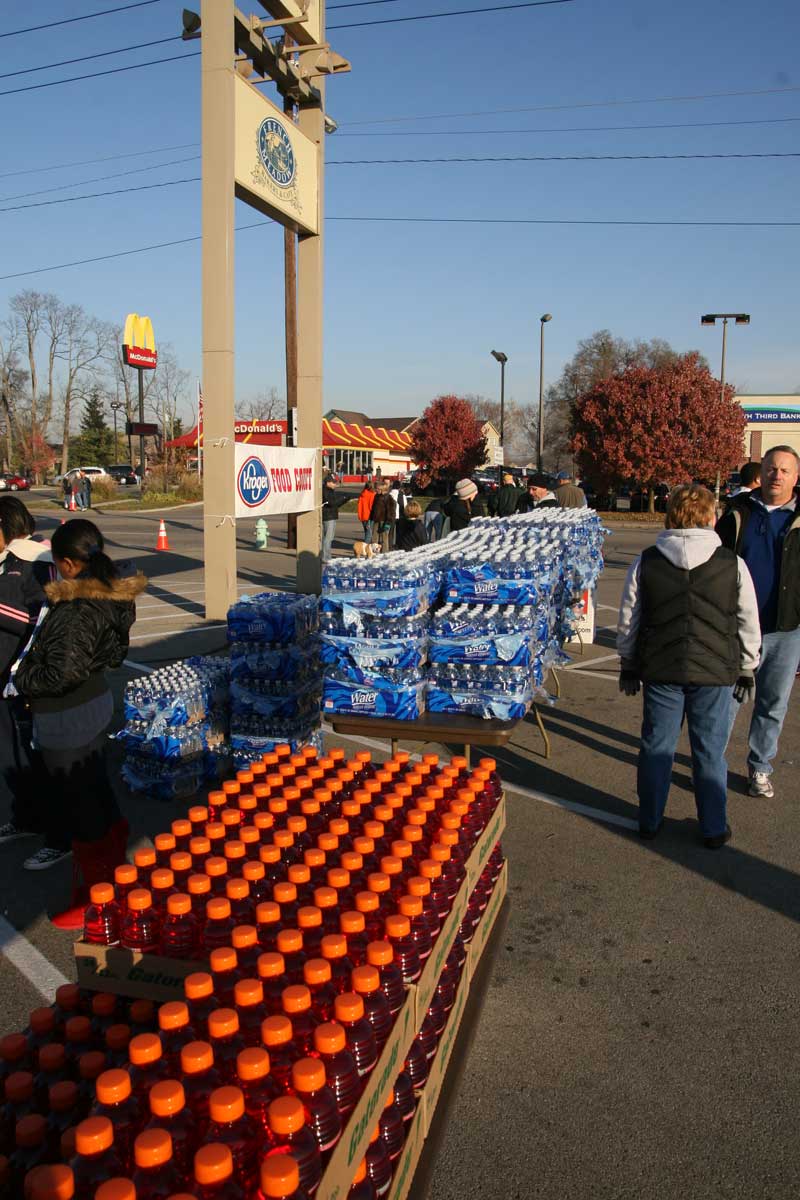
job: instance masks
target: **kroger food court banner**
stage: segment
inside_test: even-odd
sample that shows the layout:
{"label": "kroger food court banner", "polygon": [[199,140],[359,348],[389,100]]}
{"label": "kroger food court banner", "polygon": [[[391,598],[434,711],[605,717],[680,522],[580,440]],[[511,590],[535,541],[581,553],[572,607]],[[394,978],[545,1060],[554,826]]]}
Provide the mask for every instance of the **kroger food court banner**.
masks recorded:
{"label": "kroger food court banner", "polygon": [[314,507],[317,450],[304,448],[268,447],[237,443],[235,447],[236,493],[235,517],[267,516],[308,511]]}

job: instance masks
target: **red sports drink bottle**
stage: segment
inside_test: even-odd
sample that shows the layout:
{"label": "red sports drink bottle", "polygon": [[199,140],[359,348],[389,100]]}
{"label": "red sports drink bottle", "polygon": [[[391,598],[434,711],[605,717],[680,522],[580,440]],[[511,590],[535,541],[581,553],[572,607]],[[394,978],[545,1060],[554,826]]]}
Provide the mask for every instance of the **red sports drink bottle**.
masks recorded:
{"label": "red sports drink bottle", "polygon": [[149,884],[153,906],[162,921],[166,913],[166,907],[169,896],[177,893],[173,872],[168,868],[158,867],[151,872]]}
{"label": "red sports drink bottle", "polygon": [[108,1067],[107,1057],[102,1051],[90,1051],[80,1057],[78,1064],[78,1105],[79,1115],[75,1124],[89,1115],[96,1099],[96,1082],[99,1077]]}
{"label": "red sports drink bottle", "polygon": [[156,862],[158,867],[169,868],[169,860],[171,855],[176,849],[176,839],[172,833],[163,832],[156,835],[153,840],[156,854]]}
{"label": "red sports drink bottle", "polygon": [[120,939],[121,920],[119,907],[116,902],[114,888],[111,883],[96,883],[90,889],[90,902],[85,911],[84,922],[83,940],[91,944],[110,946],[118,944]]}
{"label": "red sports drink bottle", "polygon": [[365,914],[357,910],[348,910],[339,914],[340,932],[346,937],[347,947],[347,956],[354,966],[362,965],[366,960],[366,949],[369,939],[366,932]]}
{"label": "red sports drink bottle", "polygon": [[423,913],[431,942],[435,941],[441,929],[441,918],[437,907],[432,897],[431,879],[422,875],[413,875],[406,880],[407,891],[410,896],[418,897],[422,901]]}
{"label": "red sports drink bottle", "polygon": [[36,1167],[25,1179],[24,1186],[26,1200],[71,1200],[76,1195],[74,1179],[70,1166],[60,1163],[53,1163]]}
{"label": "red sports drink bottle", "polygon": [[376,1064],[378,1056],[377,1042],[372,1028],[364,1014],[364,1003],[361,996],[352,992],[346,992],[337,996],[335,1004],[335,1020],[344,1027],[348,1046],[355,1060],[359,1076],[363,1078],[370,1073]]}
{"label": "red sports drink bottle", "polygon": [[213,949],[209,956],[210,972],[214,981],[214,993],[222,1006],[233,1007],[234,993],[236,984],[243,976],[239,966],[237,952],[230,943]]}
{"label": "red sports drink bottle", "polygon": [[286,978],[293,984],[302,982],[304,964],[307,956],[304,950],[302,931],[290,927],[279,930],[276,941],[277,950],[284,958]]}
{"label": "red sports drink bottle", "polygon": [[73,1078],[78,1078],[78,1062],[81,1056],[93,1049],[93,1038],[90,1021],[88,1017],[81,1015],[69,1018],[65,1024],[65,1046],[68,1066],[71,1070]]}
{"label": "red sports drink bottle", "polygon": [[120,934],[120,941],[123,947],[145,953],[157,953],[160,941],[160,921],[153,905],[150,891],[144,888],[136,888],[129,892],[127,898],[127,909],[122,918]]}
{"label": "red sports drink bottle", "polygon": [[226,886],[226,896],[230,903],[231,909],[231,916],[235,926],[251,923],[254,918],[254,907],[250,895],[250,886],[247,880],[242,877],[228,879]]}
{"label": "red sports drink bottle", "polygon": [[207,1037],[208,1027],[208,1016],[220,1006],[214,994],[214,982],[212,976],[206,972],[195,972],[184,979],[184,994],[190,1013],[190,1020],[192,1027],[199,1038]]}
{"label": "red sports drink bottle", "polygon": [[232,932],[231,943],[236,952],[239,967],[243,977],[255,977],[257,973],[257,963],[262,951],[259,941],[256,927],[251,924],[242,924],[236,926]]}
{"label": "red sports drink bottle", "polygon": [[22,1118],[17,1124],[15,1131],[15,1148],[9,1159],[10,1195],[14,1197],[23,1195],[23,1184],[28,1173],[47,1162],[48,1152],[46,1137],[46,1122],[44,1117],[39,1114],[32,1114]]}
{"label": "red sports drink bottle", "polygon": [[166,1200],[178,1187],[182,1186],[183,1179],[173,1160],[173,1149],[171,1134],[164,1128],[155,1127],[146,1130],[137,1138],[134,1147],[134,1159],[135,1165],[132,1177],[137,1200]]}
{"label": "red sports drink bottle", "polygon": [[417,1036],[410,1046],[404,1065],[404,1072],[411,1080],[415,1093],[419,1093],[426,1084],[429,1072],[429,1064],[425,1049]]}
{"label": "red sports drink bottle", "polygon": [[194,1162],[195,1194],[198,1200],[245,1200],[245,1192],[235,1180],[233,1158],[228,1146],[218,1143],[203,1145],[196,1153]]}
{"label": "red sports drink bottle", "polygon": [[[55,1084],[71,1077],[66,1058],[65,1048],[62,1043],[54,1042],[39,1051],[39,1071],[34,1080],[33,1098],[27,1111],[45,1111],[49,1089]],[[7,1127],[3,1118],[3,1128],[8,1130],[7,1136],[0,1138],[0,1152],[9,1152],[13,1145],[13,1131],[16,1120],[12,1119]],[[5,1096],[9,1104],[8,1083],[12,1076],[8,1076],[5,1083]]]}
{"label": "red sports drink bottle", "polygon": [[209,1041],[213,1049],[215,1065],[226,1082],[236,1080],[236,1059],[239,1052],[247,1047],[240,1030],[238,1013],[233,1008],[220,1008],[209,1014],[208,1025]]}
{"label": "red sports drink bottle", "polygon": [[232,918],[230,901],[224,896],[215,896],[206,903],[206,924],[202,934],[202,944],[206,953],[211,953],[214,949],[231,946],[232,931],[236,922]]}
{"label": "red sports drink bottle", "polygon": [[389,1006],[393,1019],[404,1005],[406,988],[404,980],[400,969],[394,960],[394,950],[392,944],[387,941],[373,941],[367,945],[367,963],[377,968],[380,975],[380,986]]}
{"label": "red sports drink bottle", "polygon": [[428,922],[424,913],[423,900],[421,896],[405,894],[399,897],[398,902],[399,913],[408,918],[410,923],[410,936],[419,957],[420,962],[424,963],[430,954],[432,945]]}
{"label": "red sports drink bottle", "polygon": [[238,981],[235,986],[234,993],[234,1005],[238,1013],[240,1028],[246,1046],[259,1046],[261,1039],[261,1027],[264,1011],[264,988],[260,979],[246,978]]}
{"label": "red sports drink bottle", "polygon": [[401,1154],[405,1140],[406,1130],[402,1112],[394,1099],[394,1095],[392,1092],[387,1099],[379,1120],[379,1129],[390,1160],[393,1164]]}
{"label": "red sports drink bottle", "polygon": [[146,1033],[135,1036],[129,1044],[130,1073],[134,1094],[144,1104],[150,1087],[161,1080],[169,1077],[169,1066],[163,1054],[161,1040],[157,1034]]}
{"label": "red sports drink bottle", "polygon": [[291,1021],[293,1033],[293,1039],[301,1055],[309,1054],[313,1045],[313,1032],[319,1022],[312,1010],[312,996],[309,988],[303,984],[291,985],[284,989],[282,996],[282,1005],[284,1012]]}
{"label": "red sports drink bottle", "polygon": [[376,1126],[369,1143],[365,1156],[367,1176],[372,1183],[375,1190],[376,1197],[380,1198],[387,1195],[391,1187],[393,1168],[384,1142],[380,1134],[380,1127]]}
{"label": "red sports drink bottle", "polygon": [[394,1020],[389,1004],[381,988],[381,981],[378,968],[370,964],[366,964],[359,967],[355,967],[351,973],[352,991],[362,997],[366,1019],[374,1031],[379,1055],[393,1030]]}
{"label": "red sports drink bottle", "polygon": [[209,1122],[209,1096],[222,1085],[222,1078],[214,1064],[213,1050],[209,1042],[197,1041],[186,1046],[181,1051],[181,1075],[187,1105],[195,1120],[198,1142],[204,1140]]}
{"label": "red sports drink bottle", "polygon": [[[171,1137],[173,1162],[179,1173],[179,1180],[185,1180],[191,1171],[194,1153],[199,1143],[197,1123],[191,1111],[187,1106],[184,1086],[174,1078],[154,1085],[149,1094],[150,1119],[148,1130],[165,1129]],[[174,1186],[166,1191],[165,1195],[169,1195]]]}
{"label": "red sports drink bottle", "polygon": [[266,1010],[271,1016],[282,1012],[282,993],[288,982],[285,972],[285,963],[282,955],[276,952],[268,952],[260,955],[257,962],[257,973],[263,987]]}
{"label": "red sports drink bottle", "polygon": [[[259,859],[265,867],[265,877],[271,887],[283,879],[286,868],[282,861],[280,847],[270,842],[261,846],[259,853]],[[274,832],[270,830],[267,836],[274,836]]]}
{"label": "red sports drink bottle", "polygon": [[294,1158],[284,1154],[272,1154],[262,1162],[260,1173],[260,1189],[257,1194],[257,1200],[308,1200],[308,1193],[300,1185],[299,1167]]}
{"label": "red sports drink bottle", "polygon": [[[228,877],[228,864],[224,856],[212,854],[203,864],[203,870],[209,876],[211,883],[211,892],[212,898],[225,898],[225,887]],[[212,842],[212,852],[214,847]]]}
{"label": "red sports drink bottle", "polygon": [[211,879],[204,873],[192,873],[187,880],[187,891],[192,901],[192,911],[198,923],[198,945],[200,937],[200,932],[205,925],[206,915],[206,906],[212,895],[211,888]]}
{"label": "red sports drink bottle", "polygon": [[358,1166],[350,1189],[348,1193],[347,1200],[376,1200],[377,1194],[371,1180],[367,1177],[367,1167],[366,1160],[362,1159]]}
{"label": "red sports drink bottle", "polygon": [[419,979],[421,972],[421,965],[417,946],[412,936],[409,917],[401,913],[389,915],[385,921],[386,940],[391,943],[394,954],[394,960],[400,971],[406,985],[414,983]]}
{"label": "red sports drink bottle", "polygon": [[[248,881],[250,888],[250,895],[254,913],[259,905],[271,897],[271,886],[267,883],[264,865],[258,858],[257,848],[253,857],[243,864],[242,871],[242,877]],[[255,845],[258,846],[258,830],[252,829],[255,834]]]}
{"label": "red sports drink bottle", "polygon": [[311,957],[319,957],[321,942],[324,935],[321,910],[313,905],[306,905],[299,908],[296,915],[297,924],[302,933],[304,952]]}
{"label": "red sports drink bottle", "polygon": [[51,1006],[35,1008],[29,1015],[29,1027],[26,1035],[29,1055],[31,1060],[31,1069],[34,1073],[39,1068],[39,1052],[46,1045],[51,1044],[57,1040],[56,1021],[55,1009]]}
{"label": "red sports drink bottle", "polygon": [[278,1081],[270,1072],[270,1056],[264,1047],[253,1047],[240,1052],[237,1058],[237,1084],[243,1092],[245,1101],[245,1110],[258,1127],[260,1135],[260,1145],[264,1144],[268,1127],[267,1114],[270,1103],[283,1093]]}
{"label": "red sports drink bottle", "polygon": [[192,910],[192,897],[185,893],[174,893],[167,898],[166,911],[162,922],[160,952],[163,956],[185,960],[195,958],[199,940],[199,928],[197,919]]}
{"label": "red sports drink bottle", "polygon": [[404,1125],[411,1121],[416,1110],[417,1100],[412,1082],[409,1076],[405,1071],[401,1071],[396,1078],[393,1086],[392,1097],[394,1103],[401,1115]]}
{"label": "red sports drink bottle", "polygon": [[75,1144],[76,1154],[70,1164],[74,1177],[76,1197],[92,1197],[100,1184],[110,1178],[123,1174],[123,1167],[114,1145],[114,1130],[111,1122],[106,1116],[93,1116],[80,1123],[75,1132]]}
{"label": "red sports drink bottle", "polygon": [[315,1135],[305,1122],[305,1112],[303,1104],[295,1096],[285,1096],[273,1101],[268,1111],[270,1137],[273,1151],[288,1154],[297,1162],[301,1186],[311,1195],[318,1187],[322,1174],[321,1159]]}
{"label": "red sports drink bottle", "polygon": [[66,1130],[77,1125],[86,1114],[80,1111],[78,1085],[72,1081],[63,1081],[52,1086],[48,1096],[48,1106],[46,1139],[49,1161],[57,1161],[60,1156],[60,1141]]}
{"label": "red sports drink bottle", "polygon": [[173,873],[176,889],[184,894],[187,890],[188,879],[194,870],[192,855],[185,850],[176,850],[170,855],[169,868]]}
{"label": "red sports drink bottle", "polygon": [[365,935],[368,942],[381,939],[383,935],[384,920],[387,913],[382,912],[379,894],[372,890],[363,890],[355,894],[354,901],[356,909],[364,918],[365,924]]}
{"label": "red sports drink bottle", "polygon": [[304,965],[304,981],[311,994],[312,1011],[317,1021],[322,1022],[329,1021],[332,1017],[336,992],[331,980],[331,965],[328,960],[320,958],[313,958],[306,961]]}
{"label": "red sports drink bottle", "polygon": [[258,1128],[245,1112],[244,1095],[240,1088],[233,1086],[224,1086],[212,1094],[209,1101],[210,1123],[207,1133],[208,1141],[225,1144],[232,1154],[235,1178],[249,1196],[254,1190],[258,1174],[259,1154]]}
{"label": "red sports drink bottle", "polygon": [[193,829],[191,820],[184,818],[180,818],[173,821],[171,825],[171,831],[175,839],[175,845],[176,851],[183,852],[188,851],[190,838],[193,836]]}
{"label": "red sports drink bottle", "polygon": [[262,1023],[262,1041],[269,1054],[271,1072],[284,1092],[289,1090],[292,1064],[302,1055],[292,1038],[292,1023],[286,1015],[277,1014],[266,1018]]}
{"label": "red sports drink bottle", "polygon": [[354,1057],[347,1047],[345,1029],[337,1022],[328,1022],[317,1027],[314,1034],[315,1051],[325,1067],[327,1081],[334,1093],[340,1115],[344,1121],[356,1106],[362,1090],[362,1081],[359,1075]]}
{"label": "red sports drink bottle", "polygon": [[281,927],[281,918],[280,907],[274,901],[268,900],[257,905],[255,912],[255,920],[260,946],[265,952],[274,952],[277,947],[277,937]]}
{"label": "red sports drink bottle", "polygon": [[353,964],[347,955],[347,938],[340,932],[323,936],[320,947],[322,957],[329,961],[331,968],[333,987],[339,994],[350,989],[350,976],[353,968]]}
{"label": "red sports drink bottle", "polygon": [[188,1005],[182,1001],[172,1001],[161,1005],[158,1011],[158,1023],[163,1052],[171,1072],[177,1077],[180,1072],[181,1052],[184,1046],[197,1040],[197,1034],[191,1025]]}
{"label": "red sports drink bottle", "polygon": [[120,1002],[118,997],[110,993],[99,992],[94,995],[91,1002],[91,1033],[93,1044],[97,1046],[104,1045],[106,1032],[119,1018],[119,1012]]}
{"label": "red sports drink bottle", "polygon": [[303,1104],[306,1124],[314,1134],[320,1154],[327,1155],[341,1138],[342,1124],[334,1092],[326,1081],[325,1067],[321,1059],[306,1057],[295,1062],[292,1069],[292,1088],[295,1095]]}

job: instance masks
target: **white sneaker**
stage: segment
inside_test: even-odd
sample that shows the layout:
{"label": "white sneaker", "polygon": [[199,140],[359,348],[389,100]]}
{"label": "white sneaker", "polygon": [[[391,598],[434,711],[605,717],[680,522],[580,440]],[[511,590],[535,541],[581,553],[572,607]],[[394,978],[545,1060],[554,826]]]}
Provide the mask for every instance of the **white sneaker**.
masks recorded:
{"label": "white sneaker", "polygon": [[771,799],[774,795],[774,790],[768,773],[755,771],[750,774],[748,786],[748,794],[751,796],[758,796]]}
{"label": "white sneaker", "polygon": [[32,871],[46,870],[72,855],[71,849],[62,849],[45,846],[26,859],[23,864],[24,869]]}
{"label": "white sneaker", "polygon": [[25,837],[36,836],[34,832],[21,829],[12,822],[8,822],[0,826],[0,844],[1,844]]}

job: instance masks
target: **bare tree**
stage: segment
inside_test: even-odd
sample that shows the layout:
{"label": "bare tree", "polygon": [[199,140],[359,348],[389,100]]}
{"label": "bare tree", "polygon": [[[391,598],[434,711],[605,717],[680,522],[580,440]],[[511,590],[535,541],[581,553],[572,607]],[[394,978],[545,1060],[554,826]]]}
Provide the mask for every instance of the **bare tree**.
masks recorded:
{"label": "bare tree", "polygon": [[285,401],[280,397],[276,386],[271,386],[253,396],[247,397],[236,401],[235,408],[235,419],[242,421],[267,421],[279,419],[285,416]]}
{"label": "bare tree", "polygon": [[44,307],[44,298],[41,293],[28,289],[12,297],[10,305],[13,320],[24,344],[28,363],[30,416],[31,433],[38,431],[38,375],[36,355],[37,343],[42,324]]}
{"label": "bare tree", "polygon": [[20,439],[19,403],[24,399],[27,376],[20,365],[18,342],[13,322],[6,322],[0,329],[0,435],[4,443],[4,450],[1,456],[4,469],[10,469],[13,463],[14,448]]}
{"label": "bare tree", "polygon": [[[509,459],[516,459],[527,452],[526,410],[511,397],[505,400],[503,408],[503,422],[504,448]],[[465,398],[470,404],[477,417],[484,422],[489,421],[500,432],[501,427],[500,406],[499,401],[492,400],[480,394],[469,394]]]}
{"label": "bare tree", "polygon": [[63,381],[62,401],[63,405],[61,474],[65,473],[68,467],[69,449],[73,400],[85,397],[88,387],[97,385],[97,369],[107,351],[108,326],[92,317],[79,305],[60,306],[58,325],[60,331],[56,357],[63,362],[65,373]]}

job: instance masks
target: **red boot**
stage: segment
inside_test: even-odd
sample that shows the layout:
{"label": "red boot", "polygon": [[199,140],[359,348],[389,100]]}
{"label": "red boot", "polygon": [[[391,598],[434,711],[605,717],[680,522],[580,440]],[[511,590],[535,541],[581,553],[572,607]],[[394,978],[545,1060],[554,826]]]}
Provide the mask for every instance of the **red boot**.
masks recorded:
{"label": "red boot", "polygon": [[93,883],[113,881],[115,867],[126,861],[126,855],[129,827],[127,820],[120,818],[109,830],[104,837],[92,842],[73,841],[73,887],[71,903],[69,908],[51,918],[52,925],[65,930],[83,929],[85,909],[89,899],[89,890]]}

